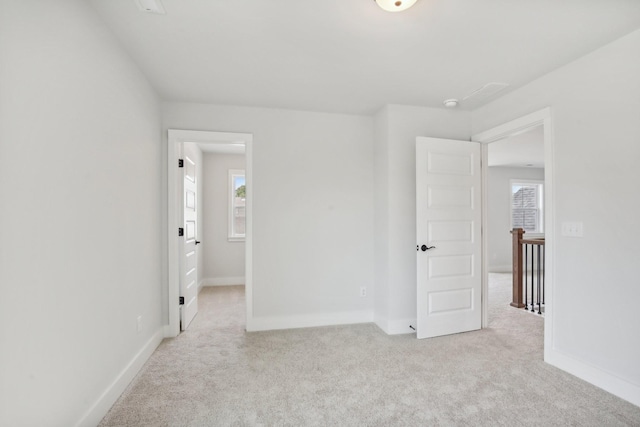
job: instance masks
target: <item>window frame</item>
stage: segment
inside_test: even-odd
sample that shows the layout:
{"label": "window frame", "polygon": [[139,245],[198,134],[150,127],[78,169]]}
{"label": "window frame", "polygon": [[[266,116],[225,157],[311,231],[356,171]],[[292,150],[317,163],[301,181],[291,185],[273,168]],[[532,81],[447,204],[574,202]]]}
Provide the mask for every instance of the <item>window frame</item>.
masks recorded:
{"label": "window frame", "polygon": [[528,237],[544,237],[545,224],[544,217],[544,180],[520,179],[511,179],[509,189],[509,211],[510,229],[514,230],[513,217],[513,187],[518,185],[527,186],[532,186],[534,185],[538,187],[537,196],[537,220],[539,225],[537,231],[533,232],[525,230]]}
{"label": "window frame", "polygon": [[[245,186],[246,184],[246,175],[245,170],[235,169],[229,169],[228,172],[228,242],[244,242],[246,237],[246,232],[241,234],[236,232],[235,227],[234,212],[237,207],[235,203],[235,182],[236,178],[241,177],[245,179]],[[246,204],[245,207],[245,220],[246,222]],[[245,198],[245,204],[246,202],[246,196]]]}

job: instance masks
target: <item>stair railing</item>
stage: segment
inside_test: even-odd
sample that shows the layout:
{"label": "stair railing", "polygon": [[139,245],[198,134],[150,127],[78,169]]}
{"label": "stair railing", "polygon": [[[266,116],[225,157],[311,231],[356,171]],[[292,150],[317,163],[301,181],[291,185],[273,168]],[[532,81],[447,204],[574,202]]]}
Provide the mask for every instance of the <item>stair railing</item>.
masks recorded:
{"label": "stair railing", "polygon": [[511,231],[512,237],[513,266],[512,269],[513,280],[512,289],[512,302],[509,304],[514,307],[529,309],[533,312],[537,311],[538,315],[543,313],[545,292],[544,283],[544,238],[523,239],[525,232],[522,228],[515,228]]}

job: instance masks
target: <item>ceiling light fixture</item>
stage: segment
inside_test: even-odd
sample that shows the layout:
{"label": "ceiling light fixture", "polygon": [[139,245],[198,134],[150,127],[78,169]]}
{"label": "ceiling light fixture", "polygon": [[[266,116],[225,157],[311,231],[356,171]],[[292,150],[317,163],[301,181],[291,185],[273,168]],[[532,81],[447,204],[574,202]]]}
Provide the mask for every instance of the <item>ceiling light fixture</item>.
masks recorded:
{"label": "ceiling light fixture", "polygon": [[459,101],[456,99],[448,99],[443,102],[443,103],[445,107],[449,108],[453,108],[457,107]]}
{"label": "ceiling light fixture", "polygon": [[397,12],[405,10],[409,8],[415,4],[417,0],[374,0],[383,10],[391,12]]}

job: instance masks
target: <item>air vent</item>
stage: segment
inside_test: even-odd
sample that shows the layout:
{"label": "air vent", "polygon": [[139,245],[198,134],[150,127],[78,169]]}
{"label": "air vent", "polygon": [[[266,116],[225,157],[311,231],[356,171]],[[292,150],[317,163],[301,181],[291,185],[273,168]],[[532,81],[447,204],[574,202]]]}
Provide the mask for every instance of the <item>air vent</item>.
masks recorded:
{"label": "air vent", "polygon": [[166,14],[165,10],[163,6],[159,0],[135,0],[136,4],[141,11],[146,13],[161,14]]}
{"label": "air vent", "polygon": [[471,93],[462,99],[465,101],[472,99],[475,101],[481,101],[494,95],[509,86],[509,83],[490,82],[479,88],[471,92]]}
{"label": "air vent", "polygon": [[510,86],[508,83],[490,82],[474,90],[460,101],[461,106],[465,109],[470,110],[481,106],[489,102],[499,92]]}

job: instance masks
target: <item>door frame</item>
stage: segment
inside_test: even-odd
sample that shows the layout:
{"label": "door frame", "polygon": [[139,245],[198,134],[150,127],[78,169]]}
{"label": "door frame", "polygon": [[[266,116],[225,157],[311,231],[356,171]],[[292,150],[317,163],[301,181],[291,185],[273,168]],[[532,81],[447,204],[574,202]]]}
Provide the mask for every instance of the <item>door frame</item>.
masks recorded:
{"label": "door frame", "polygon": [[545,222],[545,306],[544,339],[544,360],[548,359],[548,355],[552,348],[553,338],[553,311],[555,272],[555,210],[553,181],[554,169],[554,142],[552,124],[552,111],[550,106],[479,133],[473,135],[471,140],[482,144],[482,227],[483,231],[482,244],[483,259],[482,264],[482,328],[488,327],[488,241],[486,231],[488,227],[488,207],[486,202],[488,198],[488,144],[524,131],[532,127],[543,125],[545,171],[544,175],[545,189],[545,204],[544,208]]}
{"label": "door frame", "polygon": [[165,328],[165,337],[175,337],[180,333],[179,296],[179,243],[178,230],[180,217],[179,212],[182,205],[182,199],[179,193],[181,175],[177,166],[181,151],[181,144],[188,142],[200,144],[220,144],[243,143],[245,147],[246,214],[245,245],[245,284],[246,318],[247,325],[252,323],[253,315],[252,292],[252,249],[253,235],[252,231],[253,183],[252,156],[253,135],[246,133],[168,129],[167,159],[168,181],[167,190],[168,220],[167,238],[168,292],[168,324]]}

